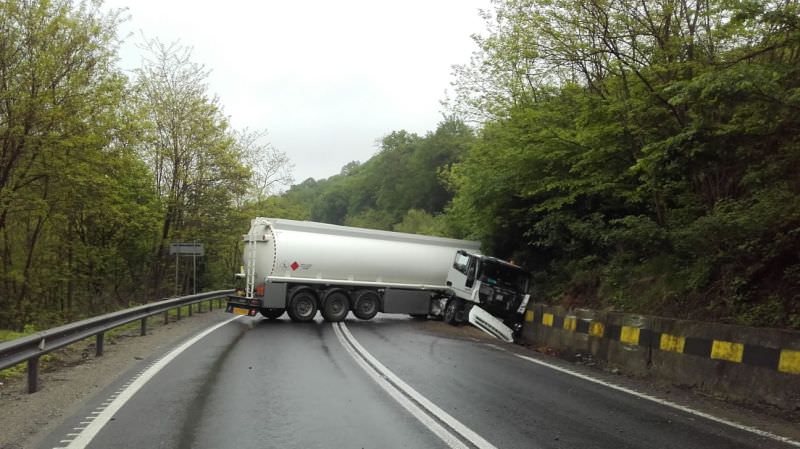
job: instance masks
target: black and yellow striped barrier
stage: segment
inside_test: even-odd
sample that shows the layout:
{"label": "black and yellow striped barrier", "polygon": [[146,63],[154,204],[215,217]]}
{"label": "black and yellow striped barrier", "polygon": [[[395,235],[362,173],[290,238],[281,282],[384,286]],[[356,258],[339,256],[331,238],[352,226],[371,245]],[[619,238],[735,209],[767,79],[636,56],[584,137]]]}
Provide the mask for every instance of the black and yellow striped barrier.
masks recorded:
{"label": "black and yellow striped barrier", "polygon": [[648,347],[668,352],[690,355],[729,362],[772,369],[789,374],[800,374],[800,350],[762,346],[738,342],[671,334],[634,326],[608,324],[598,321],[578,318],[574,315],[561,316],[543,310],[538,317],[534,310],[526,310],[525,321],[532,324],[561,329],[570,332],[582,333],[597,338],[607,338],[628,345]]}

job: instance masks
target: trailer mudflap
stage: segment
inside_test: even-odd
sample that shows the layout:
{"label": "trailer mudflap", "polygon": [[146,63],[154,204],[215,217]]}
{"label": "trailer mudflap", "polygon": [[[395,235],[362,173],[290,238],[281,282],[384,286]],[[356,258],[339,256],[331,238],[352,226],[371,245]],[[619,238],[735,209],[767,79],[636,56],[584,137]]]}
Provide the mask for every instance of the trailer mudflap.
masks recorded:
{"label": "trailer mudflap", "polygon": [[468,319],[469,323],[489,334],[499,339],[509,343],[513,343],[513,330],[507,326],[500,320],[478,306],[476,305],[470,308]]}
{"label": "trailer mudflap", "polygon": [[255,317],[261,307],[261,300],[237,296],[228,296],[227,301],[226,312],[240,315],[253,316]]}

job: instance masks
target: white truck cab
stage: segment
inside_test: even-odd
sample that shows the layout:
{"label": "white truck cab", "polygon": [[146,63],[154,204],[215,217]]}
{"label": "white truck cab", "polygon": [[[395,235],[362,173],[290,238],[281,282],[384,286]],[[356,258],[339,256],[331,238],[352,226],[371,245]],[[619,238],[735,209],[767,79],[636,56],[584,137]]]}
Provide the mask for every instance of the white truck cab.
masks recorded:
{"label": "white truck cab", "polygon": [[443,319],[450,324],[460,324],[468,321],[472,324],[497,337],[507,341],[513,341],[513,335],[521,329],[524,311],[529,300],[528,287],[529,278],[527,272],[512,263],[495,258],[459,249],[456,253],[452,266],[448,272],[446,284],[451,289],[452,294],[443,306]]}

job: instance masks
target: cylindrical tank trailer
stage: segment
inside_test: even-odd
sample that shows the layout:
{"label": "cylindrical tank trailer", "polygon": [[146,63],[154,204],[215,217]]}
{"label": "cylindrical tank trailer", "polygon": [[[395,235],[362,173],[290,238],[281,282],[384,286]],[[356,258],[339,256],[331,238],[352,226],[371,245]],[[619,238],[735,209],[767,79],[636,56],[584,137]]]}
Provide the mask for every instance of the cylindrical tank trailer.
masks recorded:
{"label": "cylindrical tank trailer", "polygon": [[445,286],[448,271],[457,250],[465,250],[475,253],[479,252],[480,243],[468,241],[332,225],[328,224],[277,219],[257,218],[252,221],[250,232],[244,236],[245,271],[249,266],[248,252],[255,251],[255,283],[261,283],[277,278],[290,282],[301,282],[305,280],[333,282],[344,281],[350,283],[369,282],[393,286],[410,286],[429,285],[441,288]]}
{"label": "cylindrical tank trailer", "polygon": [[527,297],[527,274],[518,267],[480,254],[480,246],[477,242],[292,220],[259,217],[252,220],[249,232],[243,236],[243,273],[236,275],[243,284],[229,300],[228,311],[254,316],[257,311],[268,318],[277,318],[286,311],[293,321],[312,321],[319,309],[327,321],[341,321],[350,310],[359,319],[371,319],[377,312],[406,313],[414,316],[443,315],[450,323],[466,322],[472,305],[486,303],[487,309],[516,312]]}

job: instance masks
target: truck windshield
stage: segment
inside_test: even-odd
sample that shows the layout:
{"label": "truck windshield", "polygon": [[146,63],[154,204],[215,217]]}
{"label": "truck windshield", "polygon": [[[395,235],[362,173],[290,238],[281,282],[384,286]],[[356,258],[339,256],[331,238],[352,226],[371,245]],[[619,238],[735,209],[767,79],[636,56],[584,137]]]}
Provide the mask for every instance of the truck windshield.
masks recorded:
{"label": "truck windshield", "polygon": [[484,260],[481,264],[479,279],[482,282],[492,285],[500,285],[500,286],[513,289],[518,292],[524,292],[527,290],[528,278],[528,274],[521,269],[490,261]]}

